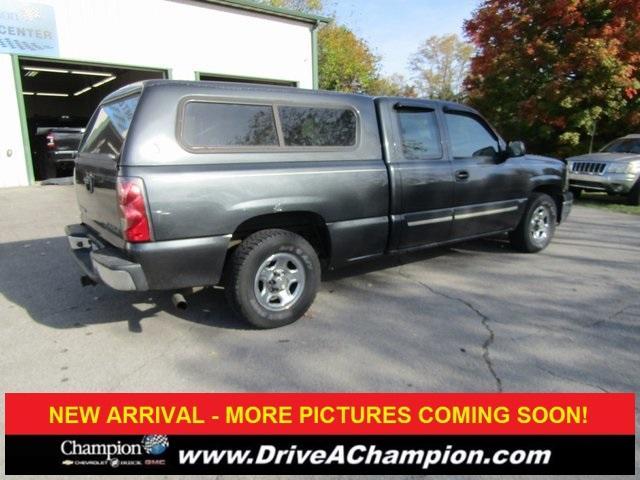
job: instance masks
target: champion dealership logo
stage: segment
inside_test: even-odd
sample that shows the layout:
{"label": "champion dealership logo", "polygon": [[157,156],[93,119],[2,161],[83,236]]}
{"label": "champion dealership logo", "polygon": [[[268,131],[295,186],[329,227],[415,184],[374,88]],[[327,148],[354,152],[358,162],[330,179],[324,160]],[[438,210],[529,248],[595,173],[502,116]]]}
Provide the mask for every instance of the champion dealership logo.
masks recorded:
{"label": "champion dealership logo", "polygon": [[167,449],[169,445],[169,441],[167,435],[145,435],[142,440],[142,445],[144,449],[147,454],[156,455],[160,455],[164,453]]}

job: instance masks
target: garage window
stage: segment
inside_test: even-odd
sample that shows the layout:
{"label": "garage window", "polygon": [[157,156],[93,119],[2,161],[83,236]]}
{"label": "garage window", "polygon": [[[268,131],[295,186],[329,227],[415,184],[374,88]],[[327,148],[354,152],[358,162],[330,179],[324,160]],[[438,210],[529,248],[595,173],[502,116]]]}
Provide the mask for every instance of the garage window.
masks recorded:
{"label": "garage window", "polygon": [[133,96],[106,104],[101,107],[91,126],[90,126],[80,151],[83,153],[96,154],[105,154],[114,159],[119,156],[131,123],[136,106],[138,102],[139,96]]}
{"label": "garage window", "polygon": [[201,102],[189,102],[185,105],[182,132],[182,139],[189,147],[196,148],[275,146],[279,145],[272,105],[259,105]]}
{"label": "garage window", "polygon": [[285,106],[279,106],[278,109],[284,137],[285,146],[302,147],[343,147],[354,146],[356,142],[356,115],[353,110],[344,108],[328,108]]}

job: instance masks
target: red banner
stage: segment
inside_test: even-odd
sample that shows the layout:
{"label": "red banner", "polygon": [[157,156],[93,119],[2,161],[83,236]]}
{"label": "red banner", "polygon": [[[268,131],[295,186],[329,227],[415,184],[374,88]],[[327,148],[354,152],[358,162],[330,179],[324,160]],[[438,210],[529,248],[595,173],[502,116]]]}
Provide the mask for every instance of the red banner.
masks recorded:
{"label": "red banner", "polygon": [[446,393],[158,393],[6,393],[5,398],[5,426],[7,435],[36,435],[147,434],[154,432],[189,435],[424,435],[635,435],[635,395],[631,393],[600,394],[584,393],[512,393],[496,394],[472,393],[466,394]]}

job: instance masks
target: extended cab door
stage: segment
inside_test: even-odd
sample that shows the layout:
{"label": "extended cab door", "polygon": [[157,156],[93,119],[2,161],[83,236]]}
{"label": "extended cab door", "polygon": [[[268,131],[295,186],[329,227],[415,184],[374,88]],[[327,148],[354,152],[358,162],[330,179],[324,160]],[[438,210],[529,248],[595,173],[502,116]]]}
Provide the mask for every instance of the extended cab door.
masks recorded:
{"label": "extended cab door", "polygon": [[443,242],[450,239],[453,216],[453,183],[451,163],[444,149],[437,103],[420,100],[404,100],[384,99],[383,130],[390,172],[392,193],[392,226],[391,249],[401,249]]}
{"label": "extended cab door", "polygon": [[527,175],[514,162],[510,162],[501,152],[504,143],[484,120],[480,116],[469,110],[445,108],[443,114],[448,135],[455,187],[454,191],[455,203],[452,239],[460,239],[514,228],[517,224],[526,200]]}

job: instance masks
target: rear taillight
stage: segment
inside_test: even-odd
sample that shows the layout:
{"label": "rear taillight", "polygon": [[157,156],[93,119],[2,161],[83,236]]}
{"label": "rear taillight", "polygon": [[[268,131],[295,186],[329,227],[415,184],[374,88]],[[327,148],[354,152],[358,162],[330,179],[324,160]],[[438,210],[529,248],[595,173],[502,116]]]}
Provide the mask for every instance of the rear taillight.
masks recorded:
{"label": "rear taillight", "polygon": [[117,193],[122,225],[123,236],[126,241],[134,243],[146,242],[151,241],[150,224],[147,213],[144,184],[142,178],[130,177],[118,177],[117,186]]}
{"label": "rear taillight", "polygon": [[46,141],[47,141],[46,145],[49,149],[53,149],[56,147],[55,138],[52,134],[48,134],[46,137]]}

